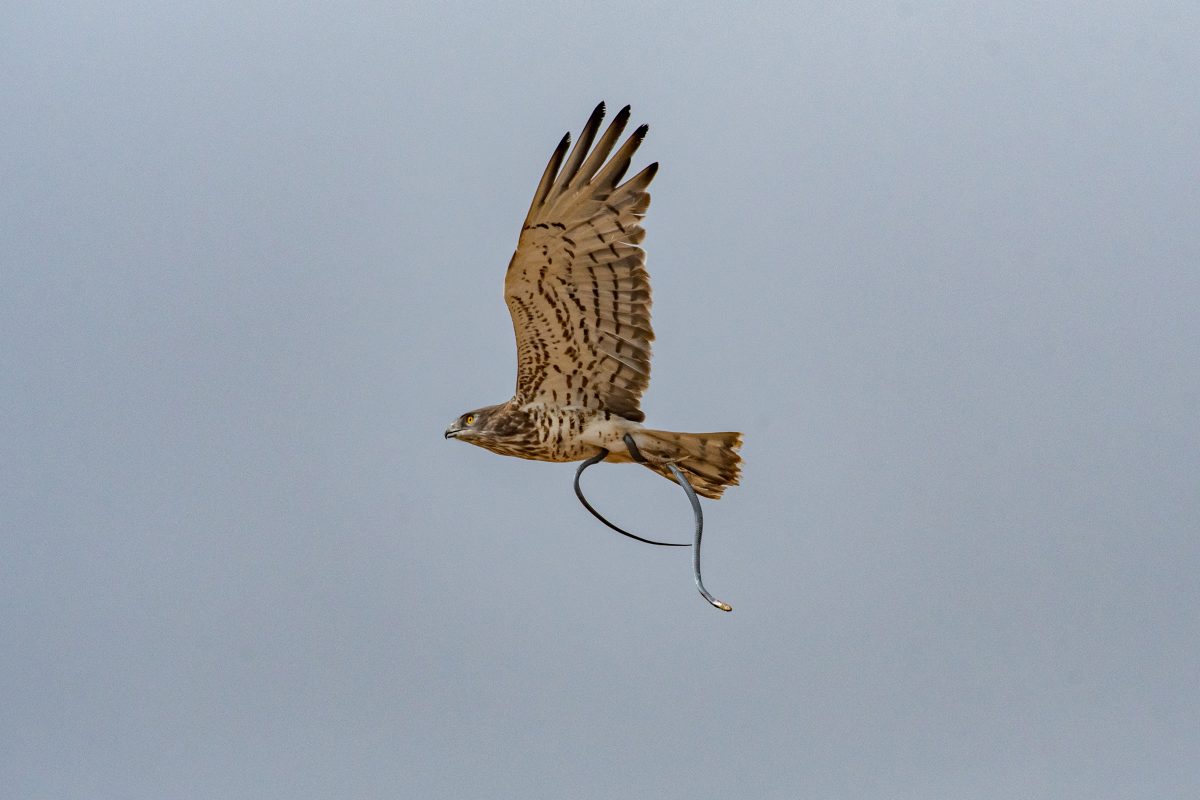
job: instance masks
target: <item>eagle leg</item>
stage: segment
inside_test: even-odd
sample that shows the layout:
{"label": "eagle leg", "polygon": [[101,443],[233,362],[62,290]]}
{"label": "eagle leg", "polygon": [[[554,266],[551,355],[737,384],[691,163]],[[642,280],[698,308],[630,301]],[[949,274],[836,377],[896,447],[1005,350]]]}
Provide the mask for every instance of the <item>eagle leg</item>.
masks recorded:
{"label": "eagle leg", "polygon": [[[693,510],[696,524],[694,540],[693,565],[695,583],[700,593],[710,604],[719,609],[727,612],[733,610],[730,605],[713,597],[704,586],[701,575],[700,560],[700,551],[703,528],[703,517],[701,507],[697,496],[689,481],[673,462],[666,462],[665,466],[670,470],[687,495]],[[641,454],[635,442],[630,434],[626,434],[623,438],[632,459],[644,464],[646,460]]]}
{"label": "eagle leg", "polygon": [[641,537],[624,530],[609,521],[596,510],[586,499],[581,489],[580,482],[581,475],[585,469],[604,460],[609,454],[609,450],[601,449],[599,453],[581,464],[575,473],[574,484],[575,494],[583,506],[594,516],[605,525],[611,529],[623,535],[644,543],[660,546],[673,546],[678,547],[689,546],[689,543],[670,543],[655,541]]}

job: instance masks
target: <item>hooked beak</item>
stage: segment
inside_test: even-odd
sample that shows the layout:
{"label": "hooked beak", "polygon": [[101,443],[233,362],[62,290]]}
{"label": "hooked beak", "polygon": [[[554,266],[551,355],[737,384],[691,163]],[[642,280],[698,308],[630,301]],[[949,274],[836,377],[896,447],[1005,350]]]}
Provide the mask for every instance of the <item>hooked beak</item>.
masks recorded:
{"label": "hooked beak", "polygon": [[462,429],[451,426],[444,431],[444,438],[447,439],[457,438]]}

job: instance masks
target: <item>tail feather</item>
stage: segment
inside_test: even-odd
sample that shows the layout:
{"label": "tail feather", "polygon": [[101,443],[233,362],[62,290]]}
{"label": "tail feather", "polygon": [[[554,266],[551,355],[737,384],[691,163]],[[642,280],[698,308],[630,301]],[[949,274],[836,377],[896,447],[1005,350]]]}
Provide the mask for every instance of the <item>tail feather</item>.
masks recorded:
{"label": "tail feather", "polygon": [[742,459],[737,451],[743,444],[742,434],[736,432],[688,433],[640,429],[632,435],[646,461],[645,466],[670,480],[676,481],[666,464],[673,463],[683,471],[697,493],[711,499],[719,499],[726,487],[739,484]]}

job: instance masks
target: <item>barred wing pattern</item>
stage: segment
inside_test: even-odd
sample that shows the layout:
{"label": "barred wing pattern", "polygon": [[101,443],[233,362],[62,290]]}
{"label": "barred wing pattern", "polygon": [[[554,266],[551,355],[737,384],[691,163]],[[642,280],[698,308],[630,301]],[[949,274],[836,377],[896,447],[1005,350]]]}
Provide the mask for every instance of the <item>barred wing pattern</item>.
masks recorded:
{"label": "barred wing pattern", "polygon": [[651,201],[647,189],[659,166],[655,162],[624,183],[620,183],[649,127],[642,125],[608,158],[628,121],[631,108],[623,107],[591,150],[604,115],[603,102],[593,112],[568,157],[569,133],[560,141],[540,181],[505,278],[505,294],[517,340],[518,370],[515,402],[606,411],[638,423],[645,419],[638,402],[649,381],[652,332],[650,320],[651,291],[641,242],[645,234],[640,222]]}

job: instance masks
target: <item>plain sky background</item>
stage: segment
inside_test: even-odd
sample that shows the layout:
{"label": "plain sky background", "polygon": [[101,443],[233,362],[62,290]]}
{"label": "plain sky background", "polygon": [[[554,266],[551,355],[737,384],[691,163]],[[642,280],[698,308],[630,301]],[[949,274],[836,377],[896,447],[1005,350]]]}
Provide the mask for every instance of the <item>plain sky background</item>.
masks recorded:
{"label": "plain sky background", "polygon": [[[10,798],[1188,798],[1200,796],[1200,13],[1195,2],[910,3],[521,5],[224,3],[6,3],[0,35],[0,780]],[[571,495],[571,466],[509,460],[441,437],[457,414],[511,395],[515,357],[501,280],[537,178],[562,132],[579,128],[600,98],[652,126],[634,167],[660,160],[646,238],[658,341],[645,411],[654,427],[746,432],[744,485],[706,505],[705,580],[734,613],[710,609],[692,588],[689,552],[637,545],[600,527]],[[600,466],[587,474],[593,501],[638,533],[687,540],[692,517],[678,488],[635,466]]]}

